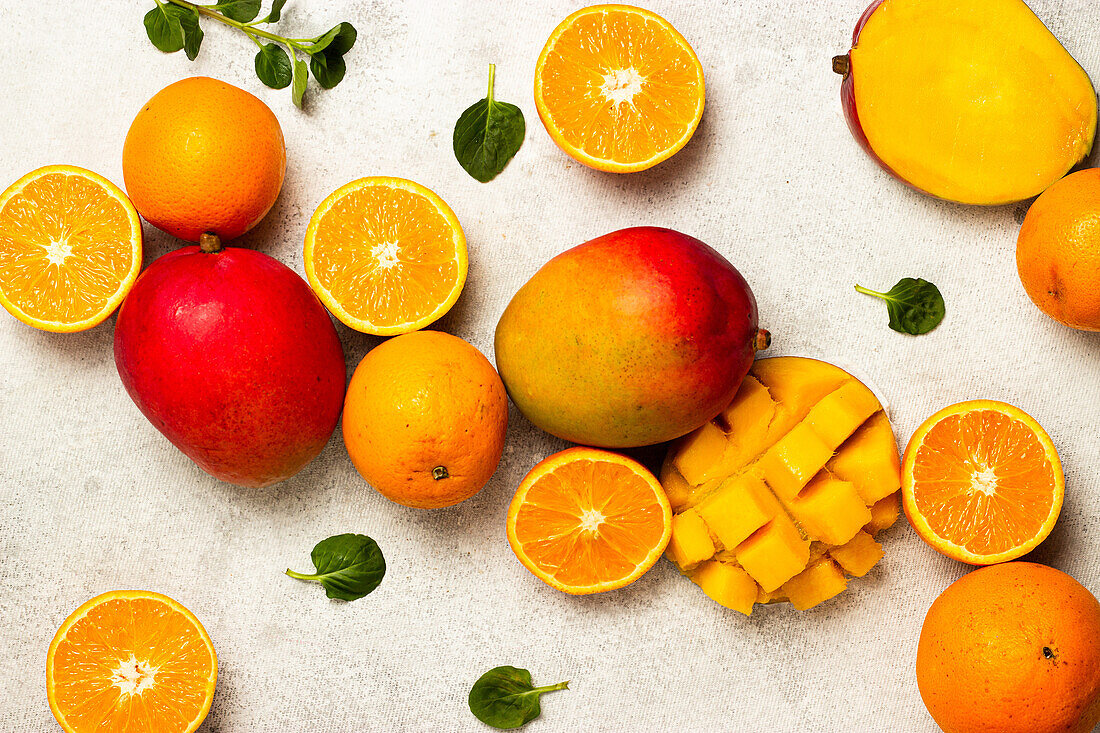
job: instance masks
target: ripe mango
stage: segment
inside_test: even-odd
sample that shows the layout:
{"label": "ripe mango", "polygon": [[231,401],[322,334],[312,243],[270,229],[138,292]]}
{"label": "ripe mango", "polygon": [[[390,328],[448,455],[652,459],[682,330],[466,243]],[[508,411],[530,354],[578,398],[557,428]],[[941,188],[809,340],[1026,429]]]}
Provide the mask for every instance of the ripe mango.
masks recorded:
{"label": "ripe mango", "polygon": [[594,446],[616,448],[650,445],[680,437],[706,423],[729,406],[753,360],[756,347],[766,345],[768,335],[757,328],[757,305],[747,282],[724,257],[697,239],[668,229],[638,227],[614,232],[570,249],[549,261],[515,294],[498,323],[495,337],[496,363],[509,395],[523,414],[541,429],[569,441]]}
{"label": "ripe mango", "polygon": [[894,523],[899,515],[900,466],[897,447],[890,424],[873,392],[848,373],[823,361],[794,357],[757,360],[728,407],[709,422],[672,444],[660,476],[674,510],[672,537],[666,556],[718,603],[750,615],[754,604],[788,600],[798,609],[808,609],[845,590],[848,576],[863,576],[882,558],[882,548],[873,536]]}

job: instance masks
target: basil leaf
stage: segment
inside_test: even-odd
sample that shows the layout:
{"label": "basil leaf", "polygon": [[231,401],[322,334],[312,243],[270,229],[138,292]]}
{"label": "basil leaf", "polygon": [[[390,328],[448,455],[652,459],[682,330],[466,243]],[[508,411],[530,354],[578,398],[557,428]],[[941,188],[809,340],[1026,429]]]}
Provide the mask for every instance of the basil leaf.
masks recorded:
{"label": "basil leaf", "polygon": [[293,60],[292,75],[292,100],[296,107],[302,108],[304,94],[306,90],[309,74],[307,64],[295,56]]}
{"label": "basil leaf", "polygon": [[260,10],[261,4],[260,0],[219,0],[212,8],[216,10],[220,10],[224,15],[236,21],[244,23],[250,22],[256,18]]}
{"label": "basil leaf", "polygon": [[313,574],[297,573],[288,569],[285,574],[293,578],[320,583],[325,588],[327,597],[347,601],[354,601],[372,592],[382,582],[386,569],[385,560],[376,542],[369,537],[359,534],[341,534],[326,539],[317,544],[310,555],[317,572]]}
{"label": "basil leaf", "polygon": [[462,167],[474,178],[483,183],[492,180],[504,169],[522,145],[525,135],[525,121],[521,110],[515,105],[496,101],[494,97],[495,64],[490,64],[488,92],[487,97],[477,102],[465,110],[456,123],[453,136],[453,147],[456,158]]}
{"label": "basil leaf", "polygon": [[173,53],[183,49],[185,41],[184,30],[181,23],[179,10],[183,10],[176,6],[159,4],[144,16],[144,25],[150,40],[156,48],[165,53]]}
{"label": "basil leaf", "polygon": [[263,23],[275,23],[281,18],[281,11],[287,0],[275,0],[272,4],[270,12],[268,14],[264,19],[259,22]]}
{"label": "basil leaf", "polygon": [[508,666],[499,666],[485,673],[475,682],[469,694],[468,701],[471,712],[483,723],[501,729],[516,729],[541,715],[540,696],[547,692],[568,689],[568,681],[549,686],[536,688],[532,684],[529,670]]}
{"label": "basil leaf", "polygon": [[342,22],[315,39],[313,43],[305,48],[306,52],[312,55],[324,51],[327,57],[342,57],[353,47],[357,37],[357,32],[351,24],[346,22]]}
{"label": "basil leaf", "polygon": [[319,84],[325,89],[330,89],[336,86],[343,79],[346,69],[344,59],[339,56],[328,57],[323,53],[319,53],[310,57],[310,69]]}
{"label": "basil leaf", "polygon": [[882,299],[887,303],[890,328],[898,332],[914,335],[926,334],[936,328],[942,321],[945,315],[945,302],[939,290],[934,284],[923,279],[903,278],[889,292],[881,293],[856,285],[855,289],[861,293]]}
{"label": "basil leaf", "polygon": [[293,76],[293,68],[289,57],[283,47],[275,43],[267,43],[262,46],[255,58],[255,68],[257,76],[267,86],[276,89],[283,89],[291,84]]}
{"label": "basil leaf", "polygon": [[184,34],[184,50],[188,59],[193,61],[197,58],[204,35],[199,24],[199,15],[196,8],[186,9],[180,8],[183,12],[179,18],[181,27]]}

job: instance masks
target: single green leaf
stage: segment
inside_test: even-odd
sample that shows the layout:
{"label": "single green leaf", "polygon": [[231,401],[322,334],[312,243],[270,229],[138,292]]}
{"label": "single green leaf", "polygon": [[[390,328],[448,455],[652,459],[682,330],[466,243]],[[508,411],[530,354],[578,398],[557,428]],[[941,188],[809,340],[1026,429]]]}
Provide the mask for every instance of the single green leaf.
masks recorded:
{"label": "single green leaf", "polygon": [[276,23],[280,18],[282,9],[287,0],[274,0],[268,14],[264,19],[259,22],[263,23]]}
{"label": "single green leaf", "polygon": [[341,534],[326,539],[317,544],[310,555],[317,571],[313,574],[301,574],[288,569],[285,574],[293,578],[320,583],[326,590],[326,595],[330,598],[348,601],[354,601],[372,592],[382,582],[386,569],[385,560],[376,542],[368,536],[357,534]]}
{"label": "single green leaf", "polygon": [[255,68],[257,76],[267,86],[276,89],[283,89],[291,84],[293,77],[293,69],[290,58],[282,46],[275,43],[263,44],[255,58]]}
{"label": "single green leaf", "polygon": [[180,24],[184,34],[184,50],[188,59],[193,61],[197,58],[204,35],[199,23],[199,15],[197,9],[193,8],[178,8],[183,12],[180,16]]}
{"label": "single green leaf", "polygon": [[303,61],[295,56],[293,60],[292,79],[292,98],[293,102],[298,108],[302,108],[304,94],[306,90],[309,73],[307,64]]}
{"label": "single green leaf", "polygon": [[515,105],[496,101],[494,97],[495,65],[490,63],[489,85],[487,97],[477,102],[465,110],[456,123],[453,135],[453,147],[456,158],[462,167],[475,179],[484,183],[493,179],[505,168],[521,147],[525,136],[525,121],[521,110]]}
{"label": "single green leaf", "polygon": [[219,0],[212,8],[220,11],[225,15],[233,20],[244,23],[252,22],[257,16],[261,7],[261,0]]}
{"label": "single green leaf", "polygon": [[357,31],[350,23],[342,22],[317,38],[305,49],[309,54],[313,55],[323,51],[328,57],[342,57],[352,48],[357,38]]}
{"label": "single green leaf", "polygon": [[165,53],[174,53],[184,48],[185,40],[184,30],[182,26],[178,6],[170,5],[164,5],[159,4],[144,16],[144,25],[150,40],[156,48]]}
{"label": "single green leaf", "polygon": [[926,334],[936,328],[942,321],[945,315],[945,302],[939,290],[934,284],[923,279],[903,278],[889,292],[881,293],[856,285],[857,291],[886,301],[889,317],[889,327],[898,332],[916,335]]}
{"label": "single green leaf", "polygon": [[331,89],[341,82],[345,74],[346,68],[343,58],[339,56],[329,56],[323,53],[319,53],[311,56],[310,61],[310,70],[322,88]]}
{"label": "single green leaf", "polygon": [[468,702],[471,712],[483,723],[501,729],[516,729],[541,715],[540,698],[542,694],[553,691],[568,689],[568,681],[545,687],[533,687],[529,670],[508,666],[499,666],[485,673],[475,682],[469,694]]}

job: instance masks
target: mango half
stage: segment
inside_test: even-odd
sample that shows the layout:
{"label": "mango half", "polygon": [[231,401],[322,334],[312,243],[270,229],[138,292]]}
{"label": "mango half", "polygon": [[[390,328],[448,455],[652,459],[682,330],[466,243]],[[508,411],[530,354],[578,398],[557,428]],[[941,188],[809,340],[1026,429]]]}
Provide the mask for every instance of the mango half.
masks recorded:
{"label": "mango half", "polygon": [[844,591],[849,576],[864,576],[884,554],[874,536],[894,523],[899,515],[900,466],[898,450],[890,424],[875,394],[844,370],[821,361],[794,356],[757,360],[728,407],[714,419],[672,444],[659,477],[675,512],[666,557],[717,603],[749,615],[757,602],[788,601],[798,609],[808,609]]}
{"label": "mango half", "polygon": [[914,188],[943,199],[970,204],[1006,204],[1037,196],[1084,159],[1092,149],[1097,125],[1097,97],[1088,75],[1022,0],[877,0],[864,14],[856,28],[850,53],[833,59],[834,70],[845,76],[841,91],[844,112],[855,139],[884,169]]}

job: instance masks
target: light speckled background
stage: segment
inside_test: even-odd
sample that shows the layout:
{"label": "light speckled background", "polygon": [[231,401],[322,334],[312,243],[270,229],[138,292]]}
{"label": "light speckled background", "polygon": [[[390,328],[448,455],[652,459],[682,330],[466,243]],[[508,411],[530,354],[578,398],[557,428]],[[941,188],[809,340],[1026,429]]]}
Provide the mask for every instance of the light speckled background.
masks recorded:
{"label": "light speckled background", "polygon": [[[723,252],[752,283],[777,354],[813,355],[855,367],[889,398],[902,442],[925,416],[948,403],[977,396],[1008,400],[1033,413],[1054,437],[1066,466],[1067,496],[1061,522],[1034,558],[1066,570],[1100,594],[1100,443],[1100,336],[1073,332],[1046,319],[1027,300],[1014,272],[1014,240],[1026,207],[964,208],[920,196],[882,174],[859,150],[844,126],[829,57],[845,49],[864,0],[814,2],[648,0],[692,42],[706,69],[708,108],[694,140],[674,159],[648,172],[620,178],[575,165],[550,142],[535,113],[530,86],[538,51],[557,22],[581,4],[567,1],[290,0],[281,28],[301,36],[347,18],[360,30],[347,79],[334,91],[310,90],[305,114],[292,108],[288,91],[267,90],[253,77],[251,43],[211,22],[199,61],[154,51],[141,28],[148,2],[105,0],[77,13],[70,2],[52,1],[4,6],[0,182],[5,184],[38,165],[61,162],[87,166],[121,183],[121,144],[132,117],[151,94],[183,76],[208,73],[243,87],[265,99],[281,120],[290,158],[285,188],[272,214],[243,240],[302,272],[301,243],[310,212],[332,189],[363,174],[394,174],[418,180],[440,193],[458,213],[470,241],[471,271],[465,294],[440,325],[491,354],[493,328],[509,297],[547,258],[584,240],[630,224],[663,224],[697,236]],[[219,652],[221,677],[206,733],[377,730],[482,730],[465,707],[468,687],[482,671],[502,663],[528,667],[539,684],[572,679],[572,689],[548,698],[533,731],[630,730],[933,731],[912,676],[916,640],[926,607],[964,568],[927,549],[904,523],[885,535],[887,559],[849,592],[809,613],[767,607],[748,619],[714,605],[665,561],[627,590],[575,599],[542,585],[516,562],[503,535],[507,502],[524,472],[563,444],[540,433],[513,410],[507,453],[493,481],[477,497],[453,509],[425,513],[390,504],[358,478],[336,433],[323,455],[293,479],[268,490],[245,490],[214,481],[167,443],[128,399],[116,375],[111,353],[113,320],[87,333],[60,336],[32,330],[3,315],[0,326],[0,730],[53,731],[42,682],[46,647],[61,620],[88,597],[113,588],[150,588],[178,598],[203,620]],[[505,174],[486,186],[467,177],[451,156],[450,134],[459,112],[482,95],[488,62],[497,62],[497,97],[520,104],[529,121],[527,142]],[[285,567],[307,568],[312,545],[329,534],[367,532],[382,545],[390,570],[379,591],[353,605],[327,601],[319,588],[282,577]],[[852,292],[854,282],[886,289],[902,276],[923,276],[941,285],[950,313],[939,331],[919,339],[891,333],[882,304]],[[1032,5],[1094,77],[1100,79],[1100,17],[1092,0],[1033,0]],[[377,341],[339,326],[350,370]],[[180,244],[147,226],[147,262]]]}

